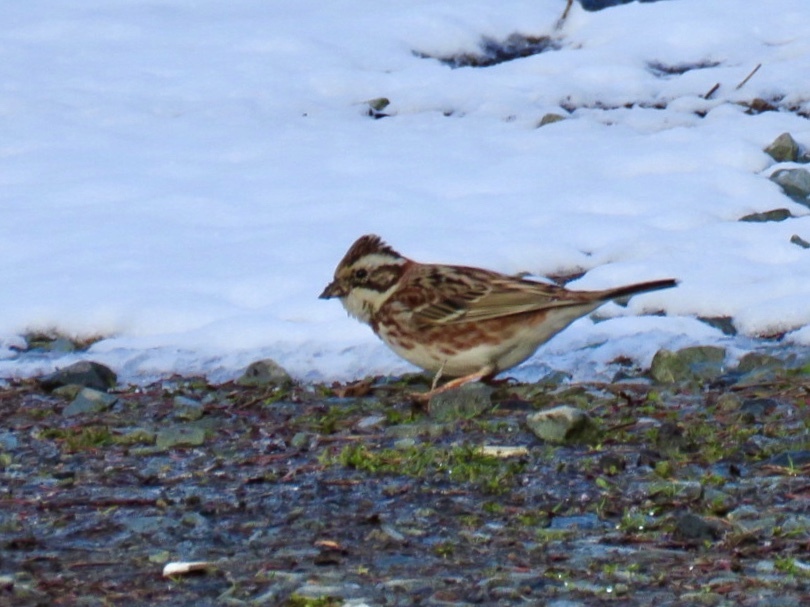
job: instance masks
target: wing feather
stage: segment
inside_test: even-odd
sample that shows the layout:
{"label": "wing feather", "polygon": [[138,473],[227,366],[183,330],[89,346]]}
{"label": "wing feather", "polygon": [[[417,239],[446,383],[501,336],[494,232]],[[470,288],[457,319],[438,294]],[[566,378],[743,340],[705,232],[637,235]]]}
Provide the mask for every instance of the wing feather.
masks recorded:
{"label": "wing feather", "polygon": [[451,324],[474,321],[480,321],[556,307],[581,304],[592,299],[557,286],[532,281],[475,268],[451,266],[423,266],[415,268],[414,275],[407,277],[408,288],[404,288],[401,293],[402,301],[413,311],[414,321],[422,325]]}

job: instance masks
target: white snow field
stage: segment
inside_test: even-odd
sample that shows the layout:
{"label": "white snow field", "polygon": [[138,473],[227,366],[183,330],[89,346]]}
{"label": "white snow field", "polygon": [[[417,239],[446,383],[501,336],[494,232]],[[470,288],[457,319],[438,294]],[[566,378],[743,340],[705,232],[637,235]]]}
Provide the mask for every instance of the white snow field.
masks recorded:
{"label": "white snow field", "polygon": [[[535,379],[550,369],[566,370],[578,378],[600,378],[619,355],[646,366],[657,349],[704,344],[724,344],[732,355],[770,343],[761,338],[784,334],[781,344],[810,346],[810,251],[789,241],[795,235],[810,241],[810,209],[786,196],[768,177],[777,169],[801,165],[776,162],[762,150],[783,132],[810,147],[810,4],[805,0],[671,0],[586,12],[576,3],[558,31],[564,0],[330,0],[27,1],[0,6],[0,378],[26,377],[87,358],[110,365],[124,382],[141,382],[174,373],[204,374],[216,382],[237,376],[250,361],[271,356],[304,382],[413,371],[335,302],[316,299],[348,246],[363,233],[377,233],[411,258],[546,275],[586,273],[568,288],[593,289],[658,278],[677,277],[680,287],[635,297],[627,308],[610,303],[554,338],[512,376]],[[557,49],[487,67],[452,67],[435,58],[480,54],[482,40],[504,41],[514,34],[555,39]],[[24,335],[40,331],[102,339],[82,354],[23,353]],[[739,222],[747,214],[787,208],[793,217],[781,222]],[[730,317],[739,335],[726,336],[697,317]],[[368,100],[389,98],[382,119],[370,118]],[[751,112],[755,99],[771,103],[776,111]],[[537,128],[549,112],[566,119]]]}

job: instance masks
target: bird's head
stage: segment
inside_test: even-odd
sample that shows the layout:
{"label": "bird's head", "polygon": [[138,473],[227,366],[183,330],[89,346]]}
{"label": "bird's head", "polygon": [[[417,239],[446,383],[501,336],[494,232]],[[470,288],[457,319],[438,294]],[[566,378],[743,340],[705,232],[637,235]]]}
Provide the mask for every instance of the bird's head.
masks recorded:
{"label": "bird's head", "polygon": [[359,238],[350,248],[336,268],[333,281],[329,283],[319,297],[323,299],[339,298],[349,314],[368,324],[372,316],[390,295],[401,277],[409,260],[398,253],[382,241],[381,237],[374,235],[366,235]]}

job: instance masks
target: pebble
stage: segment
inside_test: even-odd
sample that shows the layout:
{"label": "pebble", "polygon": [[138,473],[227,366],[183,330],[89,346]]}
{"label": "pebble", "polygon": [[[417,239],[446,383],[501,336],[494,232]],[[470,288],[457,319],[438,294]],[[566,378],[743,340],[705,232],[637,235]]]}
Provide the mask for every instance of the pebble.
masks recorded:
{"label": "pebble", "polygon": [[95,389],[89,388],[83,388],[79,392],[74,400],[62,410],[62,415],[66,417],[74,416],[85,413],[99,413],[108,410],[118,401],[117,397]]}
{"label": "pebble", "polygon": [[589,442],[595,439],[599,433],[594,421],[584,412],[568,405],[564,405],[529,415],[526,419],[529,429],[541,439],[554,444]]}

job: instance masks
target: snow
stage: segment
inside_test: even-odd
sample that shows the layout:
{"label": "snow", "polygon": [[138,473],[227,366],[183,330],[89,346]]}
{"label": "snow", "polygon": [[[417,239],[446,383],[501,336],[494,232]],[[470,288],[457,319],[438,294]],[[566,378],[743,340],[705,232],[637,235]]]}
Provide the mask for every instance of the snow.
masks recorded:
{"label": "snow", "polygon": [[[783,343],[810,347],[810,252],[789,242],[794,233],[810,241],[810,209],[789,199],[767,178],[779,166],[761,150],[784,131],[810,146],[810,122],[788,108],[810,109],[810,9],[805,0],[671,0],[586,12],[576,4],[559,34],[553,29],[565,3],[560,0],[426,1],[170,0],[66,3],[34,0],[0,8],[0,377],[24,377],[87,357],[113,366],[123,382],[140,382],[173,373],[206,374],[215,382],[234,377],[251,361],[271,356],[303,381],[339,379],[412,371],[335,302],[316,299],[347,247],[362,233],[378,233],[401,252],[418,260],[477,265],[509,273],[554,275],[586,271],[570,288],[594,289],[657,278],[678,277],[679,288],[634,297],[626,309],[610,303],[554,338],[513,375],[529,380],[553,368],[581,377],[598,377],[619,356],[647,365],[657,348],[723,344],[734,354],[766,344],[762,337],[786,332]],[[485,68],[451,68],[431,58],[476,52],[483,37],[502,41],[513,33],[559,36],[561,49]],[[34,330],[103,338],[86,353],[54,355],[19,353],[23,335]],[[795,216],[783,222],[739,223],[743,215],[786,207]],[[740,334],[731,339],[696,318],[730,315]],[[781,111],[750,115],[740,103],[755,99],[778,100]],[[389,97],[386,119],[367,116],[367,100]],[[680,67],[700,65],[681,74],[664,74],[650,66]],[[568,118],[536,129],[549,111]],[[741,88],[736,88],[758,64],[763,65]]]}

